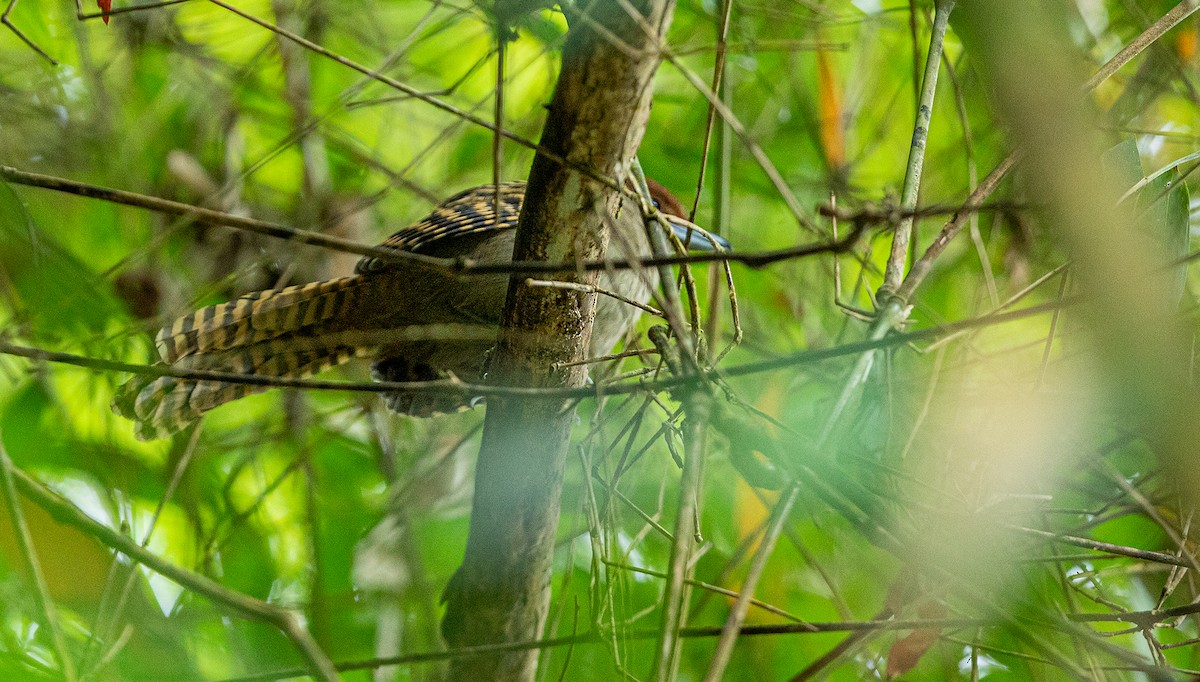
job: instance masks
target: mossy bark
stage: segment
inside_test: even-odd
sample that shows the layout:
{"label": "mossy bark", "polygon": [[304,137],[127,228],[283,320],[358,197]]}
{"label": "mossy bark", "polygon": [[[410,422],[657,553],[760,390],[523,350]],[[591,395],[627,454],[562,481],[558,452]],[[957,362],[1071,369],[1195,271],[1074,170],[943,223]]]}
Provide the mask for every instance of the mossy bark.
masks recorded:
{"label": "mossy bark", "polygon": [[[649,112],[653,75],[660,61],[657,49],[675,7],[672,0],[635,0],[627,4],[615,2],[579,3],[589,15],[568,14],[571,28],[564,51],[563,64],[541,140],[544,149],[568,163],[562,164],[541,153],[534,158],[516,238],[514,260],[571,263],[604,258],[608,240],[606,217],[620,200],[615,192],[577,168],[623,182],[644,131]],[[461,647],[535,640],[541,636],[549,604],[552,559],[564,468],[575,412],[573,404],[560,398],[490,399],[479,460],[469,540],[462,565],[447,593],[448,607],[443,629],[451,646]],[[546,388],[579,387],[586,381],[586,367],[562,365],[583,359],[589,347],[596,295],[568,289],[526,286],[519,274],[510,283],[500,338],[490,362],[489,379],[504,384]],[[451,680],[533,680],[537,665],[537,649],[458,658],[451,665]],[[562,281],[595,284],[596,271],[559,274]],[[634,7],[641,16],[633,17],[623,7]]]}

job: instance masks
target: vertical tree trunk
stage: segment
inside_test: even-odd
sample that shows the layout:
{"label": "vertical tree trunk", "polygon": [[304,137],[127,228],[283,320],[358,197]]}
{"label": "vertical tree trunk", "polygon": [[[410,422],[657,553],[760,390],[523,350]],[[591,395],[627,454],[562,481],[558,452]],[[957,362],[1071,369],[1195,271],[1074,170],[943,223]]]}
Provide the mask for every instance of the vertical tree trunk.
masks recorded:
{"label": "vertical tree trunk", "polygon": [[[478,465],[470,533],[464,560],[447,593],[448,607],[442,630],[453,647],[532,640],[540,637],[548,610],[553,546],[559,511],[563,469],[575,416],[573,406],[559,398],[490,399]],[[540,144],[568,163],[623,182],[645,128],[652,93],[651,80],[659,62],[657,46],[670,20],[674,0],[633,0],[629,2],[581,2],[584,14],[567,15],[572,27],[564,49],[563,64]],[[490,363],[492,380],[511,385],[552,388],[583,386],[586,368],[559,364],[583,359],[588,350],[596,297],[568,289],[525,286],[519,274],[510,283],[500,340]],[[514,259],[572,263],[603,258],[609,237],[603,216],[618,200],[614,192],[589,177],[539,154],[534,159],[516,237]],[[533,680],[538,652],[530,650],[458,659],[451,665],[451,680]],[[558,279],[594,285],[597,273],[565,272]]]}

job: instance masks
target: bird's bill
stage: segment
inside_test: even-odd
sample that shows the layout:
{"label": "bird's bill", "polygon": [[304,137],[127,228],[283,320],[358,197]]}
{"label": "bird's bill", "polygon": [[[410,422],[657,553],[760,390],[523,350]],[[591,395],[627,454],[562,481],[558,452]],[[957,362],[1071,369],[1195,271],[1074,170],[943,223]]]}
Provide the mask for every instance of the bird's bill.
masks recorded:
{"label": "bird's bill", "polygon": [[731,251],[731,244],[723,237],[713,234],[678,216],[659,214],[666,219],[674,236],[678,238],[688,250],[708,252],[717,251]]}

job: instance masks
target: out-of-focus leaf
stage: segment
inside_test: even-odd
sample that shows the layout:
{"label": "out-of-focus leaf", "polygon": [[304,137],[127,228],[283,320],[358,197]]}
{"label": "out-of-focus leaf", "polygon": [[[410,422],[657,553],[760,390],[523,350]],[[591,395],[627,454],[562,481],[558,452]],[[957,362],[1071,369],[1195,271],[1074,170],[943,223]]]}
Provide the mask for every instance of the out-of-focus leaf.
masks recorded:
{"label": "out-of-focus leaf", "polygon": [[1120,142],[1104,152],[1101,159],[1102,166],[1108,171],[1114,174],[1121,187],[1128,187],[1139,181],[1144,176],[1139,152],[1135,140],[1127,139]]}
{"label": "out-of-focus leaf", "polygon": [[828,164],[832,169],[841,169],[845,163],[845,139],[843,127],[842,95],[838,85],[832,61],[833,57],[828,49],[819,48],[817,52],[818,72],[820,141]]}
{"label": "out-of-focus leaf", "polygon": [[[114,555],[91,537],[72,527],[59,523],[40,507],[22,500],[22,511],[33,541],[33,548],[52,597],[86,614],[94,615],[99,607]],[[14,528],[6,512],[0,510],[0,555],[7,566],[22,571],[25,564],[20,555]]]}
{"label": "out-of-focus leaf", "polygon": [[108,287],[58,243],[56,239],[33,221],[18,195],[6,183],[0,183],[0,245],[0,268],[11,284],[16,301],[12,301],[19,322],[29,323],[28,329],[34,336],[51,335],[94,334],[105,327],[108,320],[120,311],[112,298],[104,295]]}
{"label": "out-of-focus leaf", "polygon": [[[1160,175],[1140,189],[1132,198],[1135,209],[1157,248],[1164,264],[1176,261],[1187,255],[1190,242],[1189,192],[1177,168]],[[1122,187],[1134,186],[1143,179],[1144,173],[1136,143],[1130,138],[1119,143],[1105,152],[1101,162],[1116,176]],[[1179,265],[1172,276],[1169,299],[1175,306],[1181,300],[1186,283],[1187,265]]]}
{"label": "out-of-focus leaf", "polygon": [[712,426],[728,439],[730,447],[729,455],[730,461],[747,482],[753,486],[773,490],[781,489],[784,484],[784,476],[774,462],[782,461],[782,456],[778,451],[779,447],[775,438],[761,429],[753,427],[727,409],[718,408],[713,410]]}
{"label": "out-of-focus leaf", "polygon": [[13,394],[0,414],[0,426],[4,439],[18,466],[79,468],[81,463],[75,449],[66,445],[61,438],[47,438],[46,434],[58,418],[51,397],[40,383],[30,382]]}
{"label": "out-of-focus leaf", "polygon": [[[922,595],[922,590],[915,572],[910,568],[900,572],[889,587],[884,615],[889,614],[893,616],[912,611],[911,605],[913,601],[918,601],[915,611],[917,616],[922,619],[933,619],[945,617],[947,609],[938,602]],[[913,669],[938,639],[941,631],[934,628],[921,628],[913,631],[893,644],[887,655],[886,679],[894,679]]]}
{"label": "out-of-focus leaf", "polygon": [[[1144,216],[1143,223],[1159,248],[1165,264],[1183,259],[1188,253],[1190,243],[1189,192],[1177,169],[1156,178],[1139,192],[1137,206],[1139,212]],[[1187,264],[1182,264],[1173,268],[1169,301],[1174,305],[1178,305],[1184,293],[1187,276]]]}
{"label": "out-of-focus leaf", "polygon": [[1186,62],[1191,61],[1197,53],[1197,47],[1200,42],[1200,33],[1194,23],[1185,25],[1176,33],[1174,46],[1177,55],[1181,61]]}
{"label": "out-of-focus leaf", "polygon": [[923,628],[912,632],[893,644],[888,653],[886,676],[889,680],[894,679],[913,669],[938,639],[940,634],[939,630],[930,628]]}

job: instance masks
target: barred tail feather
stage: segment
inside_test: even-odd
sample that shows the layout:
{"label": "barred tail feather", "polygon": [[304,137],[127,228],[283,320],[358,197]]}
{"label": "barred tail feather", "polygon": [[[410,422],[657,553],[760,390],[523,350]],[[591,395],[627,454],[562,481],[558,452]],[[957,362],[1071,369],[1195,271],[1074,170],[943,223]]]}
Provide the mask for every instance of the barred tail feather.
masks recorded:
{"label": "barred tail feather", "polygon": [[[269,390],[270,386],[264,385],[163,376],[157,378],[132,380],[119,391],[113,402],[114,411],[134,421],[136,435],[141,441],[162,438],[185,428],[196,421],[205,413],[228,402]],[[271,377],[303,379],[343,363],[367,350],[345,346],[340,346],[302,351],[284,351],[279,349],[285,340],[279,339],[245,349],[231,356],[220,354],[228,364],[223,364],[217,357],[197,356],[204,359],[206,367],[186,367],[190,369],[206,369]],[[275,347],[276,353],[264,346]]]}
{"label": "barred tail feather", "polygon": [[[179,369],[209,370],[283,378],[305,378],[369,352],[368,348],[348,343],[345,337],[321,327],[352,308],[351,301],[360,277],[344,278],[254,293],[224,304],[211,306],[180,318],[160,331],[155,342],[164,361]],[[140,440],[160,439],[189,426],[208,411],[230,401],[267,390],[270,386],[164,376],[156,378],[134,378],[119,390],[113,401],[113,411],[135,421],[135,433]]]}
{"label": "barred tail feather", "polygon": [[171,325],[160,330],[156,338],[156,345],[163,361],[172,363],[189,356],[254,344],[288,334],[328,321],[344,309],[362,280],[358,275],[288,287],[283,289],[255,292],[226,303],[206,307],[179,318]]}

